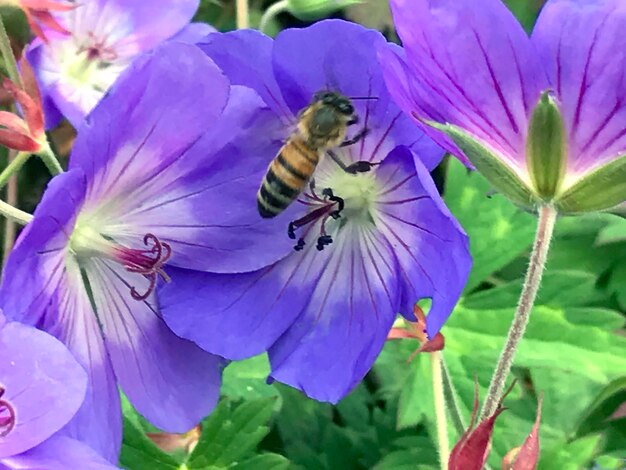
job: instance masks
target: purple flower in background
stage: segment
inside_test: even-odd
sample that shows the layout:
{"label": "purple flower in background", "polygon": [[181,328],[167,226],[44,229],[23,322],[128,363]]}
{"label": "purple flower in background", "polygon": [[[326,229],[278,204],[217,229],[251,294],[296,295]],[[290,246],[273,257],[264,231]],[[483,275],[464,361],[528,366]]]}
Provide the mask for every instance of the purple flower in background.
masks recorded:
{"label": "purple flower in background", "polygon": [[500,0],[392,0],[391,4],[397,29],[406,51],[381,49],[381,61],[390,91],[403,109],[414,118],[422,128],[455,155],[469,158],[495,187],[520,205],[552,204],[562,213],[573,213],[607,209],[626,200],[626,35],[626,3],[621,0],[549,0],[543,9],[530,39],[512,14]]}
{"label": "purple flower in background", "polygon": [[[298,112],[309,104],[315,92],[330,88],[352,97],[375,98],[353,101],[363,124],[369,131],[364,140],[336,151],[346,164],[363,159],[377,164],[371,172],[355,175],[346,174],[333,160],[323,158],[315,173],[315,188],[310,188],[282,214],[270,220],[255,216],[261,225],[273,230],[248,255],[250,260],[265,260],[254,268],[202,273],[183,269],[171,269],[172,282],[157,290],[165,321],[180,336],[191,339],[208,351],[233,359],[242,359],[269,350],[271,378],[297,387],[316,399],[337,402],[365,376],[380,351],[398,311],[410,314],[417,299],[431,296],[434,302],[428,318],[428,331],[432,336],[440,329],[457,302],[471,266],[466,235],[444,206],[428,173],[441,160],[442,150],[415,128],[389,97],[377,61],[375,47],[387,45],[381,34],[344,21],[324,21],[306,29],[283,31],[275,41],[255,31],[243,31],[210,35],[200,46],[222,69],[232,82],[254,88],[275,113],[271,120],[281,132],[271,151],[244,155],[230,164],[240,168],[238,203],[225,198],[206,202],[211,212],[232,211],[233,220],[249,220],[236,212],[239,205],[256,209],[256,193],[268,165],[288,135],[294,131]],[[297,234],[306,243],[301,251],[293,251],[294,241],[286,237],[289,222],[300,218]],[[338,220],[328,216],[339,206],[323,195],[324,189],[330,189],[346,203]],[[323,233],[332,237],[333,243],[320,252],[315,243]]]}
{"label": "purple flower in background", "polygon": [[[252,90],[231,86],[213,62],[195,46],[171,42],[136,60],[79,128],[68,172],[53,179],[29,224],[8,260],[0,295],[3,308],[16,319],[43,328],[63,341],[89,373],[90,383],[85,403],[69,426],[71,436],[80,437],[112,461],[117,460],[122,432],[118,384],[137,410],[158,427],[170,432],[185,432],[208,414],[218,398],[222,360],[173,334],[163,321],[153,292],[158,277],[167,278],[167,264],[202,270],[233,265],[233,269],[255,269],[277,256],[275,249],[246,262],[246,249],[257,253],[255,240],[263,238],[264,226],[256,231],[253,222],[232,223],[235,213],[239,221],[247,211],[256,221],[256,207],[238,209],[236,196],[244,185],[228,184],[230,159],[240,159],[240,153],[267,152],[253,137],[266,141],[268,109]],[[227,200],[219,210],[204,201]],[[208,155],[215,155],[215,161],[207,161]]]}
{"label": "purple flower in background", "polygon": [[[57,18],[69,34],[60,34],[51,29],[44,28],[48,42],[36,40],[28,51],[28,57],[36,71],[47,106],[46,115],[49,127],[55,126],[60,117],[59,110],[76,128],[85,116],[90,112],[121,73],[138,56],[178,33],[181,40],[186,40],[187,33],[185,29],[198,7],[199,0],[77,0],[76,8],[56,14]],[[201,28],[204,36],[214,29],[206,25],[194,24],[194,31]]]}
{"label": "purple flower in background", "polygon": [[0,467],[10,469],[29,469],[64,470],[68,468],[108,469],[115,468],[82,443],[56,432],[66,425],[79,408],[84,399],[87,386],[87,375],[64,345],[48,334],[29,326],[14,322],[6,323],[4,316],[0,311]]}

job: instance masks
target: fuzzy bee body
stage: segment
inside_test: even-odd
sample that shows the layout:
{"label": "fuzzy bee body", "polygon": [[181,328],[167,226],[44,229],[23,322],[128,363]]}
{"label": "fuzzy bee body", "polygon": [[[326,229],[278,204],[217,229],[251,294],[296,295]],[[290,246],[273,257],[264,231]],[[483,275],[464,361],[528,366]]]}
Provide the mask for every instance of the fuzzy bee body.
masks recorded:
{"label": "fuzzy bee body", "polygon": [[313,175],[322,156],[333,148],[344,144],[348,126],[358,121],[353,107],[349,99],[338,93],[324,91],[316,94],[311,104],[300,113],[297,129],[288,139],[270,165],[257,194],[257,204],[260,215],[265,218],[275,217],[290,205],[304,189]]}

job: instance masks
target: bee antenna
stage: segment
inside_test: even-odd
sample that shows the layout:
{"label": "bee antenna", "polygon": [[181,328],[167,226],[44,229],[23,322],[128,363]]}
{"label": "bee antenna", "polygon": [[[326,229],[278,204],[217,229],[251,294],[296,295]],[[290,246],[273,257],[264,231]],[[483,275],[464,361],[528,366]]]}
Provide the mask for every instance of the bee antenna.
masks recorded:
{"label": "bee antenna", "polygon": [[376,100],[379,98],[377,97],[350,97],[351,100]]}

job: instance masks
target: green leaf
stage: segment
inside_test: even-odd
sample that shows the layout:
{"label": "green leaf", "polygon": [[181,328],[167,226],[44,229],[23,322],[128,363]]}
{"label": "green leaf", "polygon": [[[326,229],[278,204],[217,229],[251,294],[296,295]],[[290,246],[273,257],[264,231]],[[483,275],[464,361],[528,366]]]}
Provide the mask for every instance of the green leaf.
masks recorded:
{"label": "green leaf", "polygon": [[285,470],[290,467],[290,461],[281,455],[270,453],[264,453],[253,457],[240,463],[238,463],[231,467],[232,469],[241,470]]}
{"label": "green leaf", "polygon": [[466,288],[467,292],[476,287],[490,275],[510,263],[521,254],[528,251],[533,239],[537,221],[535,217],[520,210],[499,194],[490,198],[486,197],[491,188],[488,182],[478,173],[469,171],[458,161],[451,159],[449,166],[445,192],[445,200],[447,205],[469,235],[471,252],[474,262]]}
{"label": "green leaf", "polygon": [[601,229],[596,240],[596,245],[602,245],[614,243],[626,243],[626,218],[612,215],[605,215],[609,218],[606,226]]}
{"label": "green leaf", "polygon": [[560,212],[566,214],[600,211],[612,208],[626,201],[626,155],[624,155],[589,173],[555,199],[554,203]]}
{"label": "green leaf", "polygon": [[223,375],[221,393],[226,396],[232,399],[252,399],[268,397],[277,397],[279,394],[275,387],[267,384],[266,380],[270,372],[270,368],[266,353],[241,361],[233,362],[226,367]]}
{"label": "green leaf", "polygon": [[598,395],[593,402],[588,408],[584,417],[581,421],[576,432],[577,436],[581,436],[602,430],[606,422],[624,402],[626,404],[626,376],[615,380],[608,384]]}
{"label": "green leaf", "polygon": [[226,468],[250,455],[269,431],[268,423],[272,415],[276,402],[275,398],[263,398],[234,405],[230,400],[223,400],[209,417],[203,421],[203,430],[202,435],[187,463],[189,469],[204,469],[208,467]]}
{"label": "green leaf", "polygon": [[541,470],[551,470],[555,469],[564,470],[577,470],[589,467],[594,457],[597,448],[601,439],[599,435],[590,436],[557,446],[542,452],[538,468]]}
{"label": "green leaf", "polygon": [[181,464],[178,461],[168,454],[160,450],[131,419],[124,416],[123,421],[123,440],[120,459],[120,466],[125,469],[132,470],[178,470]]}

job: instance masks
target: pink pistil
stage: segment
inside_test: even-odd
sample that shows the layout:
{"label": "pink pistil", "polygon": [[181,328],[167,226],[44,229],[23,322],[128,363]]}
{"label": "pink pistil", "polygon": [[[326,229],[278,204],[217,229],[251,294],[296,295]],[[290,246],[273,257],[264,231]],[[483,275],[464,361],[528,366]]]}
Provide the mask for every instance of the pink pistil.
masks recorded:
{"label": "pink pistil", "polygon": [[86,51],[88,60],[99,60],[103,62],[113,62],[118,56],[115,50],[111,47],[105,45],[105,39],[98,39],[92,31],[87,34],[92,42],[88,45],[83,46],[80,50],[81,52]]}
{"label": "pink pistil", "polygon": [[15,425],[15,412],[13,407],[6,401],[1,399],[5,392],[4,388],[0,387],[0,438],[3,438],[9,434],[13,429]]}
{"label": "pink pistil", "polygon": [[157,275],[161,277],[164,281],[169,282],[170,279],[163,269],[164,264],[168,261],[171,256],[172,252],[170,245],[159,240],[155,235],[149,233],[144,236],[144,244],[147,246],[153,245],[148,249],[142,250],[130,249],[123,247],[117,247],[115,250],[115,258],[122,263],[127,271],[131,273],[135,273],[143,275],[150,283],[145,293],[140,294],[133,285],[130,291],[132,297],[136,300],[142,301],[148,298],[156,286],[157,279]]}

